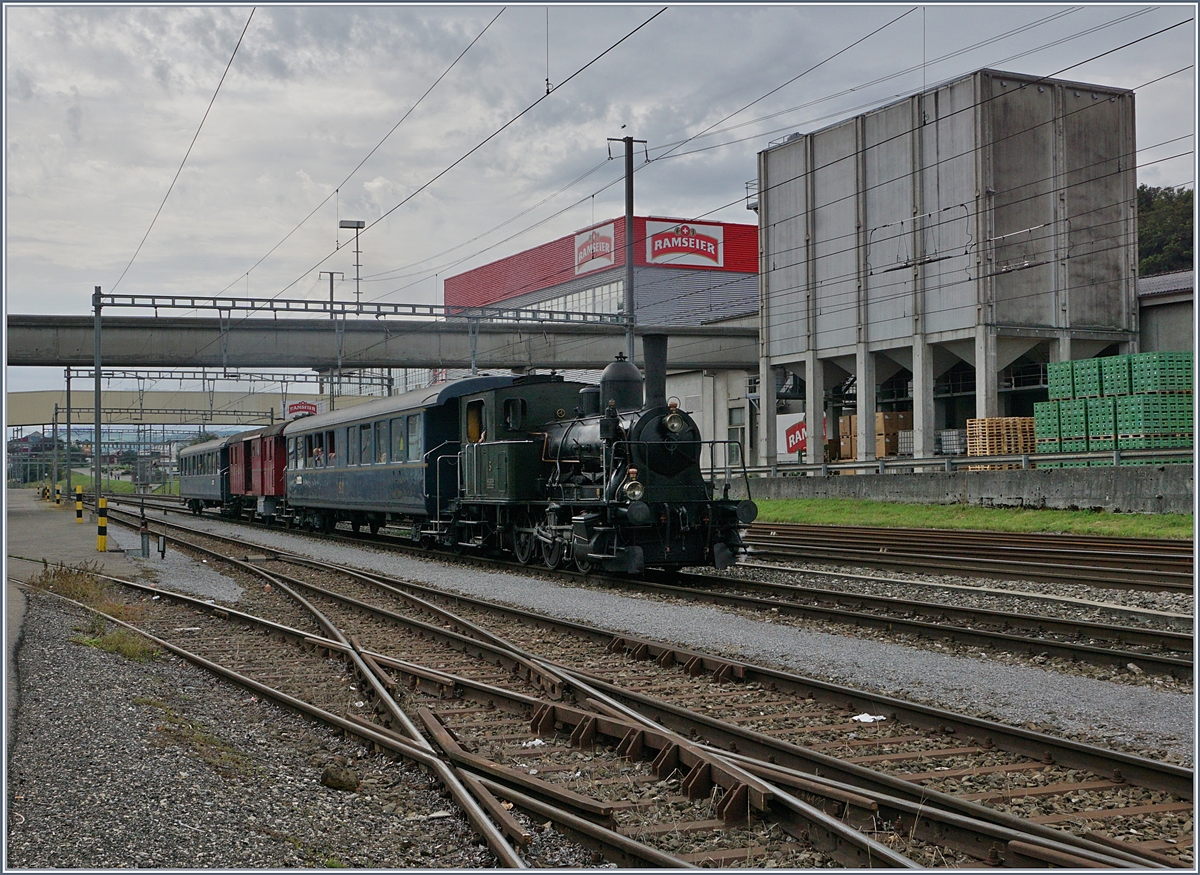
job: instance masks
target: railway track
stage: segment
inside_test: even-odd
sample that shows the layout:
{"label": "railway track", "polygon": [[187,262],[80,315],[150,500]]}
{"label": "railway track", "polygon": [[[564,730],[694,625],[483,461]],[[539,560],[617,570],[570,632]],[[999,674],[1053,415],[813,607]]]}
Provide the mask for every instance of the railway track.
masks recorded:
{"label": "railway track", "polygon": [[[1191,682],[1194,670],[1193,638],[1190,628],[1180,629],[1057,618],[1042,612],[1037,614],[954,606],[941,602],[878,596],[788,583],[772,583],[707,574],[672,573],[647,576],[639,580],[592,575],[606,585],[739,609],[788,616],[854,629],[875,629],[930,641],[952,641],[959,644],[1109,668],[1126,669],[1131,663],[1140,671]],[[402,542],[399,549],[423,553]]]}
{"label": "railway track", "polygon": [[753,559],[811,563],[823,562],[1006,579],[1050,580],[1124,589],[1148,589],[1194,592],[1193,542],[1152,539],[1095,538],[1046,534],[1015,534],[969,531],[827,526],[764,523],[751,526],[745,539]]}
{"label": "railway track", "polygon": [[[403,708],[450,761],[471,769],[487,788],[516,805],[523,792],[543,806],[578,806],[573,816],[603,820],[604,829],[687,863],[817,865],[825,858],[844,865],[978,865],[978,861],[1016,865],[1129,865],[1178,865],[1190,809],[1191,771],[862,693],[678,648],[488,605],[480,601],[264,551],[251,567],[270,566],[279,586],[297,590],[347,631],[348,646],[301,629],[300,641],[336,656],[358,653],[386,690],[404,689]],[[1146,823],[1177,820],[1178,832],[1137,847],[1111,838],[1112,825],[1156,834]],[[1003,793],[978,788],[995,773],[1007,778]],[[838,835],[837,819],[856,825],[858,839]],[[619,850],[604,851],[629,863],[632,845]],[[374,711],[404,722],[376,698]],[[859,714],[882,716],[882,721],[856,722]],[[286,561],[291,570],[286,578],[274,569]],[[1062,823],[1080,836],[1050,827]]]}

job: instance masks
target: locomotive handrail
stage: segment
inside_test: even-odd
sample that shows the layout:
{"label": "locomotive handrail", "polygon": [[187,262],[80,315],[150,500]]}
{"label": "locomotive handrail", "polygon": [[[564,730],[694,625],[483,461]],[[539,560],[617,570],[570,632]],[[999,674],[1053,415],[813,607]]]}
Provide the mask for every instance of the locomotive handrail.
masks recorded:
{"label": "locomotive handrail", "polygon": [[[437,512],[437,517],[440,521],[442,511],[442,481],[440,469],[435,463],[434,468],[435,494],[435,505]],[[445,447],[452,446],[461,446],[461,442],[456,440],[446,440],[422,454],[423,464],[428,468],[431,456]],[[458,481],[461,468],[458,464],[458,452],[444,452],[437,458],[437,462],[446,459],[452,459],[456,467],[455,478],[456,485],[460,491],[455,497],[461,494],[461,485]]]}
{"label": "locomotive handrail", "polygon": [[[752,499],[750,483],[749,470],[745,463],[744,448],[739,440],[700,439],[693,441],[686,441],[681,443],[701,447],[701,459],[706,446],[709,450],[708,479],[711,483],[716,481],[716,446],[722,446],[726,448],[724,467],[724,482],[729,483],[731,479],[731,472],[740,469],[741,477],[745,483],[747,499]],[[613,442],[613,447],[625,446],[628,458],[632,460],[632,450],[634,446],[649,448],[653,443],[648,441],[623,439]],[[736,445],[738,449],[738,457],[742,460],[739,464],[731,465],[729,461],[730,455],[727,449]],[[604,483],[609,484],[608,472],[606,468]],[[606,484],[606,499],[608,491]]]}
{"label": "locomotive handrail", "polygon": [[731,482],[729,457],[730,458],[729,448],[736,445],[738,449],[737,456],[741,460],[740,465],[732,466],[735,468],[740,467],[742,480],[745,482],[746,498],[752,500],[750,483],[749,470],[745,463],[745,452],[741,441],[735,440],[717,440],[707,441],[710,445],[710,462],[709,467],[710,479],[715,483],[716,478],[715,449],[718,444],[726,446],[724,469],[724,481],[727,485]]}

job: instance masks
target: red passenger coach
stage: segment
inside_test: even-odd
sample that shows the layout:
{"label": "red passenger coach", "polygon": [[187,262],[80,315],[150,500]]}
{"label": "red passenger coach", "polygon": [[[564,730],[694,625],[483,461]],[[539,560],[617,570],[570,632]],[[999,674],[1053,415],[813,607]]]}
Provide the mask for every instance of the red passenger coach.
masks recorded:
{"label": "red passenger coach", "polygon": [[286,461],[286,450],[282,433],[287,421],[236,436],[229,440],[230,485],[231,511],[240,517],[248,510],[251,517],[256,513],[269,521],[282,508],[285,492],[284,472]]}

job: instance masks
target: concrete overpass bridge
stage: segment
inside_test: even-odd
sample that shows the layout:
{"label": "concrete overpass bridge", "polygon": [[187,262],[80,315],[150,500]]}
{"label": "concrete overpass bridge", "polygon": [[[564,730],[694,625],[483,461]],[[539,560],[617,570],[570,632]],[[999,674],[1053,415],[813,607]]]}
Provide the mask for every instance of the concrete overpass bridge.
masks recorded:
{"label": "concrete overpass bridge", "polygon": [[[492,322],[481,319],[305,318],[220,317],[103,316],[101,331],[101,364],[103,368],[298,368],[323,370],[369,368],[389,368],[572,369],[602,368],[625,348],[625,327],[619,322],[576,323],[553,321]],[[11,367],[40,366],[86,367],[95,364],[94,321],[92,316],[8,315],[7,364]],[[669,367],[681,369],[758,369],[758,334],[756,326],[637,327],[634,358],[640,362],[640,335],[664,331],[670,335]]]}

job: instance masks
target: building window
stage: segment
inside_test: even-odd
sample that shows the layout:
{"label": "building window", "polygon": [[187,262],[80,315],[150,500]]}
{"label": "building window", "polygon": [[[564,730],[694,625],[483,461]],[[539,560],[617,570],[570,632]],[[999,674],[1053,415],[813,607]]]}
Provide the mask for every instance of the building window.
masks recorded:
{"label": "building window", "polygon": [[734,464],[742,464],[742,448],[745,442],[746,411],[744,407],[737,407],[728,409],[728,440],[731,442],[729,446],[729,463]]}

